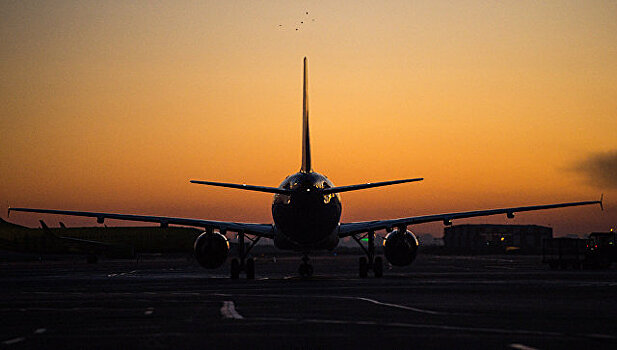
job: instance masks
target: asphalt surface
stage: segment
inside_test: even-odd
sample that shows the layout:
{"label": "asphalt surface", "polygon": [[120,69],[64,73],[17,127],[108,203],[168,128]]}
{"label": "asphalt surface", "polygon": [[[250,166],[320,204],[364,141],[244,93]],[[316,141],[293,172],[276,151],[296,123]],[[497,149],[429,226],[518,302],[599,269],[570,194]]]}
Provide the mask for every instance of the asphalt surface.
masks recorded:
{"label": "asphalt surface", "polygon": [[157,348],[275,348],[468,348],[539,349],[572,348],[617,348],[617,270],[593,271],[552,271],[541,264],[538,256],[482,256],[474,257],[421,255],[411,267],[387,270],[383,278],[357,278],[357,256],[320,257],[312,259],[316,274],[309,280],[300,279],[296,274],[300,258],[256,259],[256,281],[230,280],[228,264],[216,270],[205,270],[184,259],[156,259],[135,261],[103,261],[93,266],[78,260],[0,264],[0,347],[13,349],[32,348],[92,349]]}

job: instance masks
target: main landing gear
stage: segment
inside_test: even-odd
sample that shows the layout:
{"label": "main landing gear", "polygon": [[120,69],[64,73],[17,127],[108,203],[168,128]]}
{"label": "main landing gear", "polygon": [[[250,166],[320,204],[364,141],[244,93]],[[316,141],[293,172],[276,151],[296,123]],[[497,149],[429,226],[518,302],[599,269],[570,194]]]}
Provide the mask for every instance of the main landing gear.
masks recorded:
{"label": "main landing gear", "polygon": [[[251,238],[245,236],[245,234],[240,232],[238,235],[238,244],[237,248],[238,254],[238,258],[233,258],[231,261],[231,279],[238,279],[241,272],[245,272],[247,279],[251,280],[255,278],[255,262],[253,258],[247,258],[248,254],[258,241],[259,241],[260,237]],[[246,249],[245,244],[245,238],[252,242],[250,244]]]}
{"label": "main landing gear", "polygon": [[[364,278],[368,277],[368,271],[372,269],[374,276],[378,278],[383,276],[383,258],[380,256],[375,256],[375,245],[374,243],[375,235],[374,231],[370,231],[366,235],[359,238],[355,235],[351,236],[359,245],[365,253],[367,257],[359,257],[359,277]],[[368,239],[368,247],[364,246],[361,241],[364,237]]]}
{"label": "main landing gear", "polygon": [[301,277],[306,278],[311,277],[313,273],[313,267],[310,263],[310,260],[306,254],[302,257],[302,262],[299,267],[298,271]]}

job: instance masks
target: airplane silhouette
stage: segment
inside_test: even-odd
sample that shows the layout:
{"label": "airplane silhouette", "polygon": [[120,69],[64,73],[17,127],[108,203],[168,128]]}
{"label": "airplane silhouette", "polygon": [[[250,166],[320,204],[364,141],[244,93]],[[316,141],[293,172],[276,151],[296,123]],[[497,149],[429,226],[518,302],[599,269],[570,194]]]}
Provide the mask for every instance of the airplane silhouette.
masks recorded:
{"label": "airplane silhouette", "polygon": [[[406,228],[416,224],[440,221],[449,226],[456,219],[503,214],[512,219],[517,212],[596,204],[602,205],[602,201],[587,201],[481,210],[417,216],[393,219],[344,223],[340,222],[342,208],[339,193],[383,186],[420,181],[424,178],[416,178],[343,186],[335,186],[328,178],[312,170],[309,131],[308,72],[306,56],[304,60],[302,134],[302,164],[299,172],[289,176],[277,187],[273,187],[191,180],[191,183],[270,193],[274,194],[272,209],[273,224],[262,224],[218,221],[172,217],[45,209],[21,208],[9,208],[9,212],[13,211],[68,215],[96,218],[98,223],[103,223],[105,219],[111,219],[157,223],[166,228],[169,224],[199,227],[206,230],[194,241],[194,254],[200,265],[208,269],[220,267],[226,260],[229,254],[229,243],[225,235],[229,231],[238,233],[238,257],[231,260],[231,277],[235,279],[244,271],[248,279],[253,279],[255,272],[254,260],[247,255],[261,238],[272,239],[277,249],[297,251],[303,255],[299,269],[300,276],[309,277],[314,272],[308,256],[313,251],[335,249],[341,238],[351,237],[361,246],[366,256],[359,258],[359,276],[366,277],[371,269],[377,278],[383,275],[383,259],[375,254],[375,231],[385,230],[384,253],[386,259],[394,266],[407,266],[414,261],[418,248],[418,242],[414,234]],[[360,241],[368,237],[368,243],[366,247]],[[250,245],[245,245],[245,239],[251,241]]]}

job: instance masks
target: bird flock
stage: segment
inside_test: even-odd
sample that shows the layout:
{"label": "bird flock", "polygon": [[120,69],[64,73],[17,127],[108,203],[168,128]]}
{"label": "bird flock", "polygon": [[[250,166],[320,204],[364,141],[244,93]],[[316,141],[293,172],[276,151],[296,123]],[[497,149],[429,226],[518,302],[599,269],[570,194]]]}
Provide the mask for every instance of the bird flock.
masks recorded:
{"label": "bird flock", "polygon": [[[303,25],[307,25],[304,23],[314,22],[317,20],[314,18],[310,18],[309,13],[307,10],[304,15],[304,18],[299,21],[296,21],[290,30],[295,28],[295,31],[299,31],[303,26]],[[278,29],[282,30],[286,30],[286,27],[282,24],[278,24]]]}

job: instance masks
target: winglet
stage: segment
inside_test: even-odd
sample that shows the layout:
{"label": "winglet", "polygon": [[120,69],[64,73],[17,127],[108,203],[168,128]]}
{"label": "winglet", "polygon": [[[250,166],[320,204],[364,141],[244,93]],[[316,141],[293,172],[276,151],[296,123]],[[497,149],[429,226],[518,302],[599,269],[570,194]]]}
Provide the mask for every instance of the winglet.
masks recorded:
{"label": "winglet", "polygon": [[309,119],[308,96],[308,62],[306,57],[304,57],[304,65],[303,92],[303,111],[302,152],[302,159],[301,172],[307,173],[312,171],[311,158],[310,144],[309,131]]}
{"label": "winglet", "polygon": [[7,220],[10,216],[11,209],[10,204],[7,203]]}
{"label": "winglet", "polygon": [[599,203],[602,211],[604,211],[603,204],[603,194],[602,192],[601,197]]}

